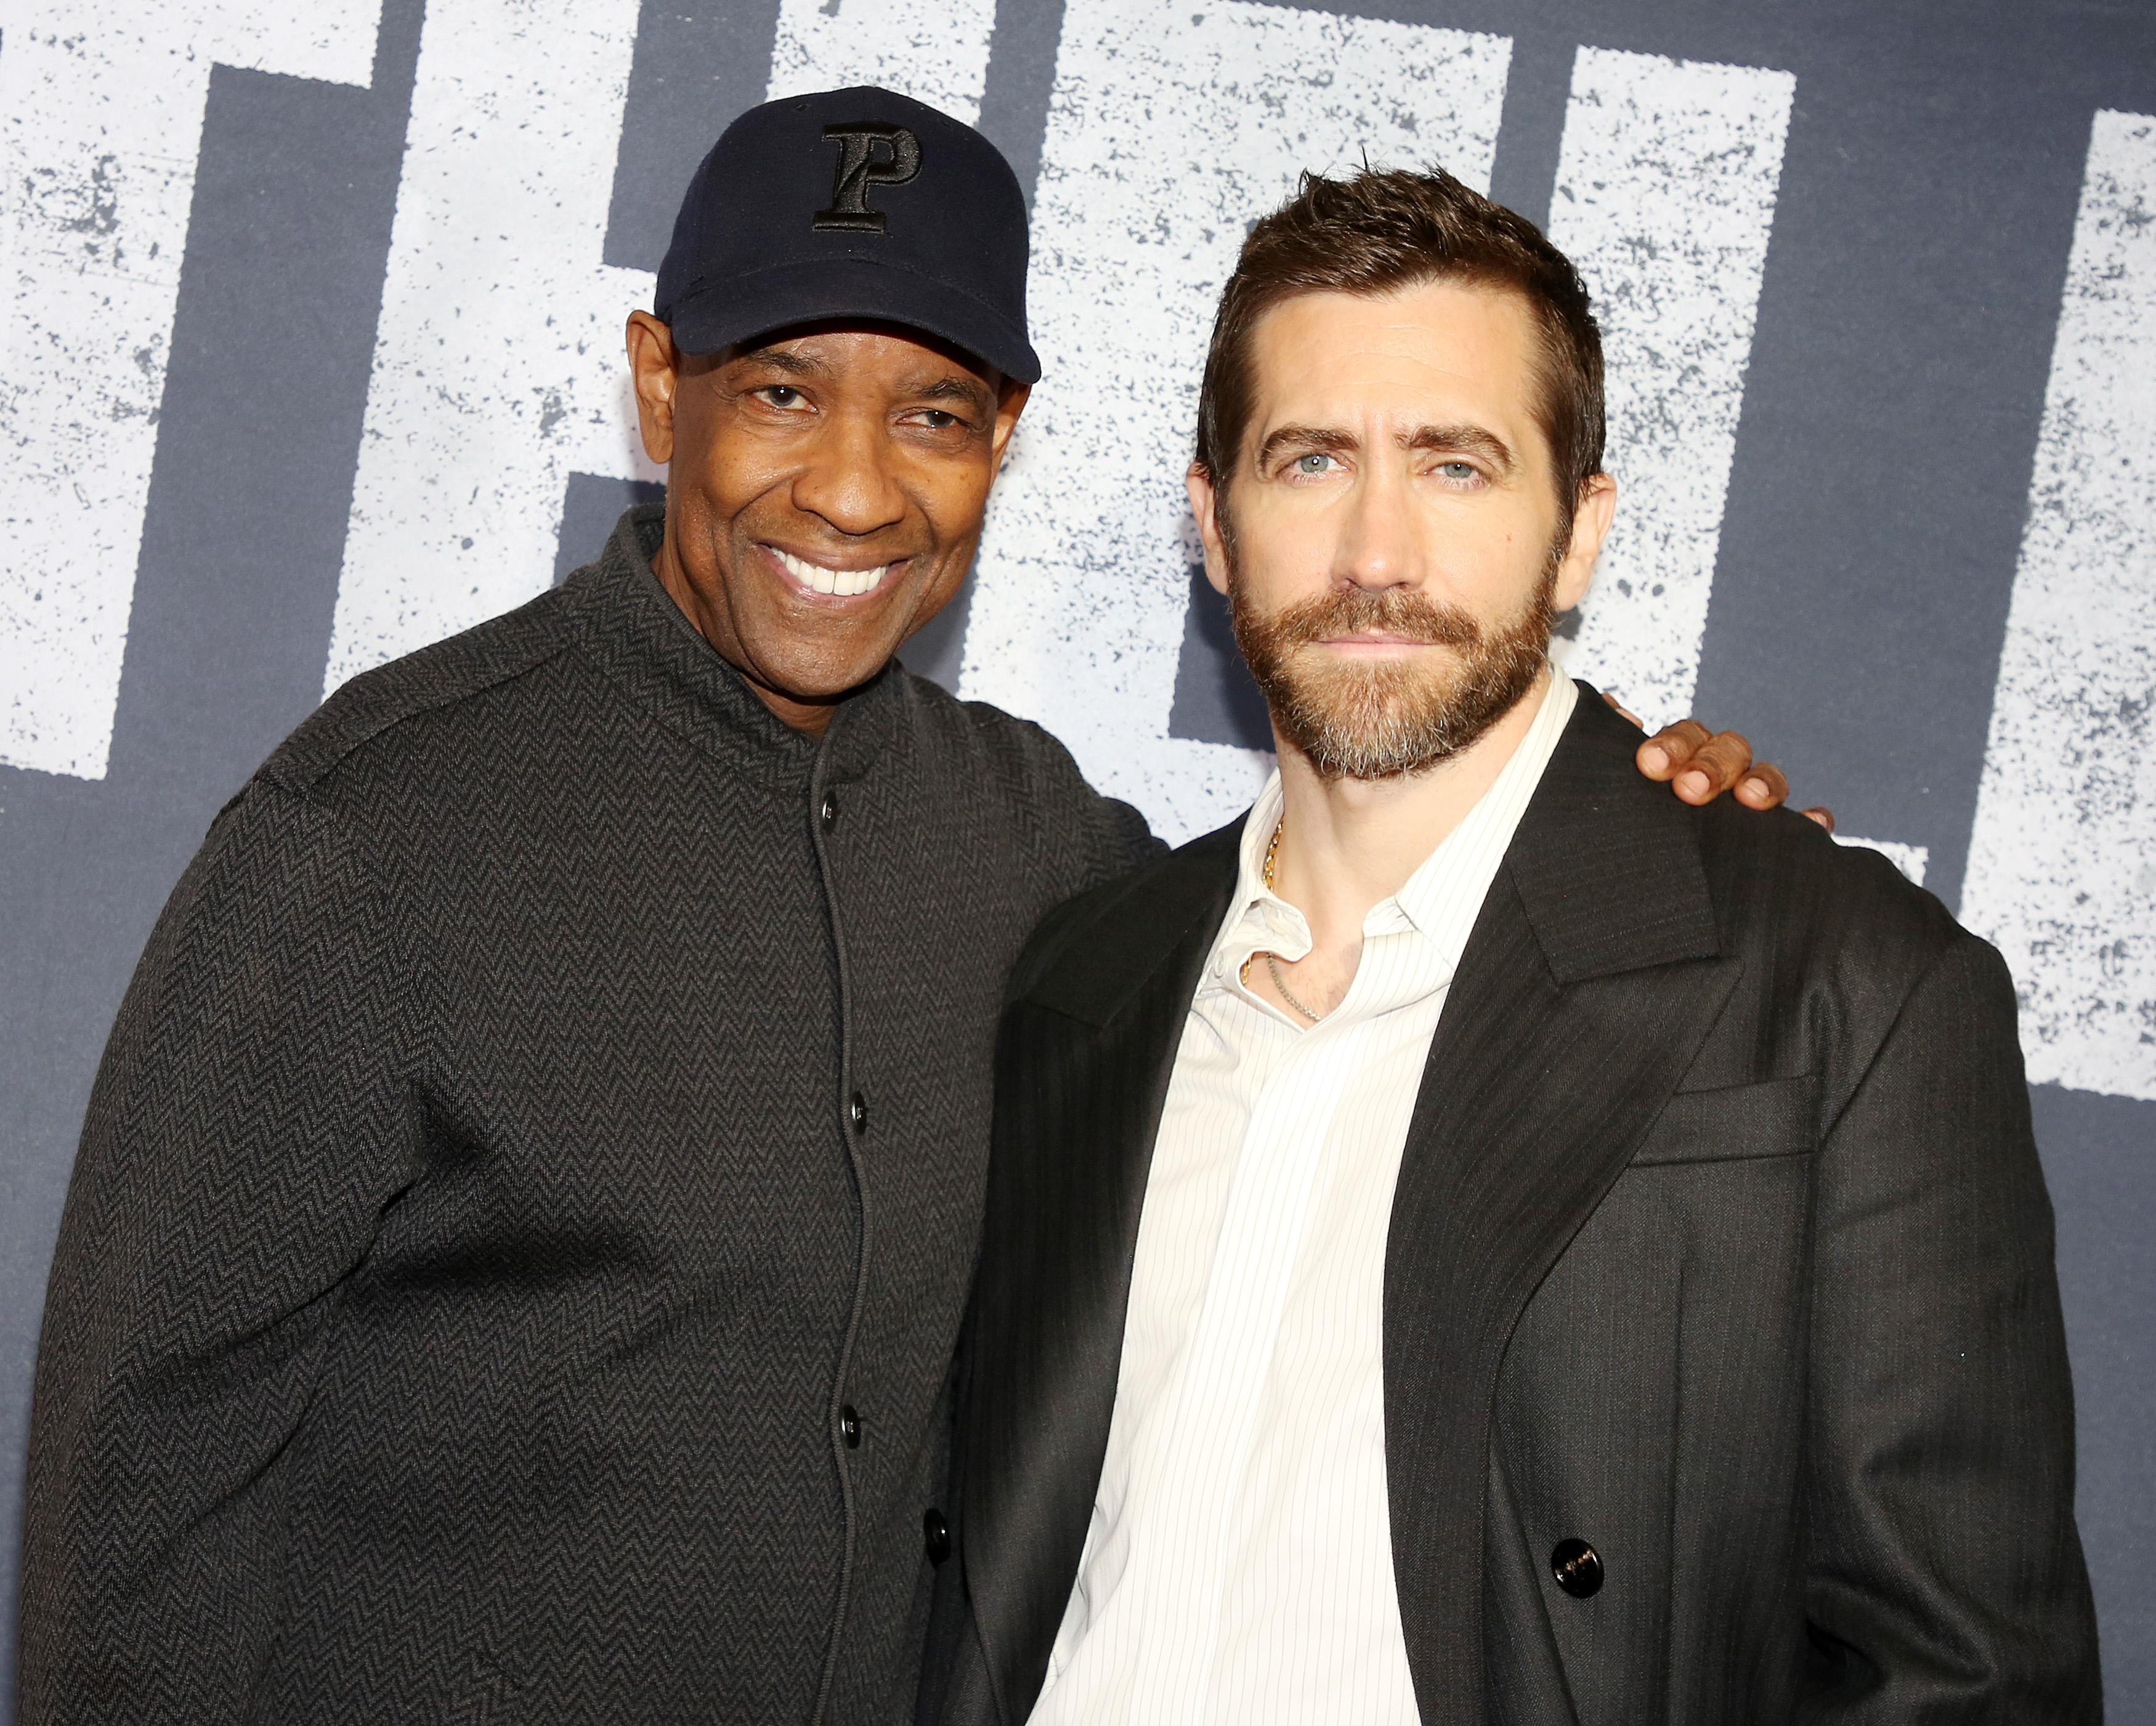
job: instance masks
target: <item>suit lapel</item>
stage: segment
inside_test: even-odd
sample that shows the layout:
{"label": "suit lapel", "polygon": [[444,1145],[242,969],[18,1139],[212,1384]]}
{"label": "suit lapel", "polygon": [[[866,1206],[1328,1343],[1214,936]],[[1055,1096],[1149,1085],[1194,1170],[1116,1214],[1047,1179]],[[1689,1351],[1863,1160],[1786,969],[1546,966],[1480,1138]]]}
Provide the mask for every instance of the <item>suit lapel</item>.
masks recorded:
{"label": "suit lapel", "polygon": [[1174,852],[1082,911],[1058,932],[1004,1016],[998,1046],[998,1099],[973,1318],[973,1369],[984,1394],[968,1398],[961,1545],[966,1581],[1004,1718],[1021,1718],[1038,1693],[1082,1552],[1112,1415],[1137,1231],[1153,1144],[1187,1012],[1235,886],[1241,822]]}
{"label": "suit lapel", "polygon": [[1615,1180],[1728,998],[1738,967],[1722,957],[1690,811],[1637,776],[1630,756],[1638,737],[1586,688],[1499,871],[1463,955],[1432,1048],[1405,1144],[1387,1247],[1384,1329],[1386,1451],[1395,1576],[1419,1706],[1425,1726],[1466,1726],[1481,1720],[1484,1502],[1496,1378],[1515,1323],[1535,1288]]}

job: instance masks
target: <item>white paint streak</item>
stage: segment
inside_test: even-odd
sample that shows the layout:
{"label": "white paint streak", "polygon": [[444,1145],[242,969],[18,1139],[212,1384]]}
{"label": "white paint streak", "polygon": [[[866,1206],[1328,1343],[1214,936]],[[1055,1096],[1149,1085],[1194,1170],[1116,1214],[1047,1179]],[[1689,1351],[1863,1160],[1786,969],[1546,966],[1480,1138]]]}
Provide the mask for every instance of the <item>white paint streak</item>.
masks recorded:
{"label": "white paint streak", "polygon": [[1189,590],[1183,477],[1191,451],[1197,392],[1214,303],[1250,223],[1282,199],[1303,167],[1337,171],[1359,162],[1442,163],[1473,185],[1487,186],[1511,47],[1505,39],[1229,1],[1167,15],[1145,0],[1103,0],[1067,8],[1034,206],[1031,311],[1045,367],[992,503],[966,639],[963,691],[1038,719],[1064,740],[1096,787],[1136,802],[1164,836],[1184,837],[1231,819],[1255,793],[1265,755],[1166,736]]}
{"label": "white paint streak", "polygon": [[1690,711],[1794,84],[1789,73],[1583,48],[1576,59],[1548,234],[1582,270],[1602,328],[1607,371],[1609,469],[1620,481],[1619,509],[1576,639],[1558,649],[1568,670],[1618,695],[1653,728]]}
{"label": "white paint streak", "polygon": [[1837,835],[1833,835],[1836,843],[1843,845],[1875,850],[1885,856],[1912,883],[1921,886],[1923,883],[1928,864],[1928,847],[1900,842]]}
{"label": "white paint streak", "polygon": [[978,121],[994,22],[994,0],[781,0],[767,99],[862,85],[879,85],[911,97],[971,125]]}
{"label": "white paint streak", "polygon": [[0,509],[8,547],[0,577],[0,762],[93,779],[106,770],[212,66],[226,65],[365,86],[371,79],[379,0],[292,7],[262,0],[192,0],[120,5],[11,2],[0,7],[1,239],[12,295],[0,342]]}
{"label": "white paint streak", "polygon": [[1961,907],[1962,920],[2001,948],[2018,981],[2030,1078],[2079,1089],[2156,1101],[2156,117],[2105,111],[2096,114],[2031,482],[2030,508],[2007,625]]}
{"label": "white paint streak", "polygon": [[485,619],[542,591],[551,583],[567,476],[572,471],[656,478],[638,443],[622,333],[629,311],[651,304],[653,277],[601,262],[638,11],[637,0],[429,0],[424,29],[327,672],[329,689],[361,670]]}

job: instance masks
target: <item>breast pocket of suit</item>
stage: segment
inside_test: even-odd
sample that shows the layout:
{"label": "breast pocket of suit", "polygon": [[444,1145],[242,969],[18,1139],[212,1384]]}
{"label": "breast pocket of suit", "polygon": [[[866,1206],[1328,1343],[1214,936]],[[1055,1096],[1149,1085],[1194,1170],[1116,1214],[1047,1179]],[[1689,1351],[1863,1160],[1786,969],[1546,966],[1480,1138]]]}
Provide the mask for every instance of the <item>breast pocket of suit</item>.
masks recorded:
{"label": "breast pocket of suit", "polygon": [[1630,1161],[1633,1167],[1749,1160],[1799,1156],[1812,1151],[1817,1143],[1820,1081],[1818,1074],[1804,1075],[1707,1090],[1681,1091],[1671,1096],[1647,1132]]}

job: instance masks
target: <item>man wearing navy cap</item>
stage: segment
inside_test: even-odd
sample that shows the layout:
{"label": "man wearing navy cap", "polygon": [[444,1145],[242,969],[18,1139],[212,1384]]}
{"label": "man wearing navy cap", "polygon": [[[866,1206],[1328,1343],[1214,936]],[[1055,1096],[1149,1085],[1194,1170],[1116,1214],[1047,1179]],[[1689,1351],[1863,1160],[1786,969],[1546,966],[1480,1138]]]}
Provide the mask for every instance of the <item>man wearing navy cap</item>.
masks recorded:
{"label": "man wearing navy cap", "polygon": [[[731,126],[691,183],[650,314],[628,331],[647,449],[671,468],[667,504],[626,514],[599,559],[526,607],[348,683],[280,748],[221,814],[162,918],[121,1009],[94,1094],[52,1275],[33,1419],[21,1652],[24,1723],[863,1721],[906,1716],[935,1562],[947,1364],[973,1258],[988,1133],[990,1046],[1004,972],[1041,914],[1155,848],[1135,811],[1098,797],[1045,732],[907,676],[892,656],[963,580],[996,468],[1038,369],[1024,320],[1025,214],[1011,170],[978,134],[901,96],[861,89],[766,105]],[[1697,731],[1664,740],[1659,772],[1700,801],[1736,781],[1749,754]],[[1739,789],[1756,806],[1781,799],[1765,768]]]}

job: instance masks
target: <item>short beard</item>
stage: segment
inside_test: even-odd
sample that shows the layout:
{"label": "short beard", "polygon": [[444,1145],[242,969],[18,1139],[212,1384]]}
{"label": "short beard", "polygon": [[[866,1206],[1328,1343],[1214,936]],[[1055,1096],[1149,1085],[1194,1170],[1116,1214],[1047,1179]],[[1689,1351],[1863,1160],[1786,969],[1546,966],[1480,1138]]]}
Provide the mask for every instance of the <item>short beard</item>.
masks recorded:
{"label": "short beard", "polygon": [[[1256,614],[1244,599],[1230,555],[1229,608],[1234,635],[1284,741],[1301,753],[1322,781],[1377,780],[1419,773],[1457,755],[1480,740],[1532,689],[1547,657],[1553,614],[1551,602],[1563,554],[1553,546],[1535,592],[1518,619],[1491,631],[1461,609],[1436,604],[1418,592],[1398,588],[1327,592],[1268,616]],[[1304,649],[1328,636],[1369,630],[1455,650],[1456,663],[1435,670],[1409,663],[1307,665]]]}

